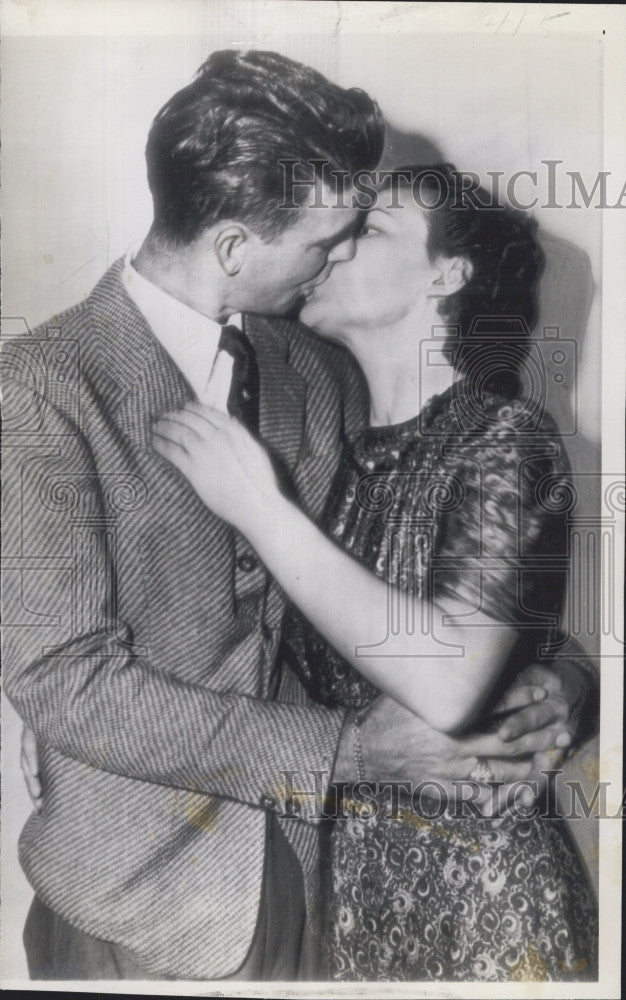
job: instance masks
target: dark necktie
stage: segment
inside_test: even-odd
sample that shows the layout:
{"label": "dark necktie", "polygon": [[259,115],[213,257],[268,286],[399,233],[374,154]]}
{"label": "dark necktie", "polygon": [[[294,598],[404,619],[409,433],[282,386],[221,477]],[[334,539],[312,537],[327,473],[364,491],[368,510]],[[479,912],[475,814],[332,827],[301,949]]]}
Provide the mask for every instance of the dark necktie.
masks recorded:
{"label": "dark necktie", "polygon": [[234,358],[232,378],[227,404],[228,412],[239,420],[252,432],[256,434],[259,428],[259,371],[254,348],[243,332],[237,326],[227,325],[222,328],[219,347]]}

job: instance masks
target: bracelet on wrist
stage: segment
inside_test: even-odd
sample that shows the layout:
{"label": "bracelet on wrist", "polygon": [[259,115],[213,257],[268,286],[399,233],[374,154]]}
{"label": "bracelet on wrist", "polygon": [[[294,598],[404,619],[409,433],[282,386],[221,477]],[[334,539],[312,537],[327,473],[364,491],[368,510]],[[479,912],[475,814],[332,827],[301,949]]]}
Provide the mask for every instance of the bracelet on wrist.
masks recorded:
{"label": "bracelet on wrist", "polygon": [[356,712],[350,711],[350,721],[352,730],[353,748],[359,782],[365,781],[365,773],[363,753],[359,727],[359,719]]}

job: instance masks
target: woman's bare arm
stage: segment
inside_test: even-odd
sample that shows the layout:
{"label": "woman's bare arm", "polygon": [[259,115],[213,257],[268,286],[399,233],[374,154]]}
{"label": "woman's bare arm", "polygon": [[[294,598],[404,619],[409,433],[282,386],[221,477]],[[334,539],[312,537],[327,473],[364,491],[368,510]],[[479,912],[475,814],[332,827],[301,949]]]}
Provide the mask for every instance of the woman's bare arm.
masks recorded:
{"label": "woman's bare arm", "polygon": [[[268,458],[262,447],[233,419],[210,410],[192,404],[184,411],[158,423],[154,447],[186,475],[205,504],[244,533],[276,580],[315,627],[340,654],[385,693],[424,718],[431,725],[448,733],[464,728],[475,718],[506,662],[516,640],[516,630],[476,611],[469,626],[459,617],[475,609],[449,599],[439,607],[428,606],[426,601],[397,590],[378,578],[329,539],[306,515],[280,493]],[[424,630],[411,624],[431,620],[432,627]],[[391,604],[399,621],[390,621]]]}

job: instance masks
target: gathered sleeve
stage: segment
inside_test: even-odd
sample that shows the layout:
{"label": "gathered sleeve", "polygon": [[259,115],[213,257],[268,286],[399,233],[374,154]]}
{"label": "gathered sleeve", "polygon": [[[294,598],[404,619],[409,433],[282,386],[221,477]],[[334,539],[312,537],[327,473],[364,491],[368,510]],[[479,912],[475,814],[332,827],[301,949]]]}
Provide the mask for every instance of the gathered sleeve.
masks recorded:
{"label": "gathered sleeve", "polygon": [[434,602],[446,597],[462,601],[498,622],[527,632],[529,638],[558,630],[568,565],[567,514],[571,492],[567,457],[554,424],[546,417],[540,430],[524,430],[522,401],[497,402],[482,428],[452,438],[445,444],[443,460],[448,486],[442,502],[446,507],[439,518],[431,562],[431,592]]}

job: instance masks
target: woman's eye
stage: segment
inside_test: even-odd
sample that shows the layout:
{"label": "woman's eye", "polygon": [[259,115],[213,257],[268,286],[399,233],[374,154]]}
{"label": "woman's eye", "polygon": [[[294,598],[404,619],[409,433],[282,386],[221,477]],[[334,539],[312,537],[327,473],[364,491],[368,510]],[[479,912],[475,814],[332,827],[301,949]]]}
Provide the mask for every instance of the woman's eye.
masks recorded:
{"label": "woman's eye", "polygon": [[376,234],[379,230],[372,226],[364,225],[357,236],[360,238],[368,237]]}

